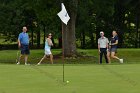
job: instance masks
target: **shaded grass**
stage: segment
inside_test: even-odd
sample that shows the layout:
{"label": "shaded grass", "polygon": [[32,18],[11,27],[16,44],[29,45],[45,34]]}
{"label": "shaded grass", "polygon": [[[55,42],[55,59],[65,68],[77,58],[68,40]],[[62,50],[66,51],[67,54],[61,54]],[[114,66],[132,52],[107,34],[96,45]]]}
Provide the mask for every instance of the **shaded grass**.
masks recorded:
{"label": "shaded grass", "polygon": [[[65,62],[69,64],[97,64],[98,62],[98,50],[96,49],[88,49],[82,50],[84,49],[78,49],[77,51],[86,56],[87,57],[80,57],[76,59],[71,58],[69,59],[65,59]],[[140,55],[140,49],[118,49],[117,57],[118,55],[121,58],[123,58],[125,63],[130,63],[128,64],[136,63],[140,63],[140,58],[139,53]],[[2,50],[4,51],[0,51],[1,56],[0,59],[0,63],[10,63],[15,64],[16,56],[18,50]],[[28,61],[33,64],[35,64],[42,58],[44,54],[44,50],[43,49],[41,50],[31,50],[31,55],[30,53],[29,59]],[[54,63],[56,64],[60,64],[62,63],[62,59],[61,56],[57,57],[58,56],[54,56]],[[54,55],[57,55],[61,53],[61,49],[53,49],[52,51]],[[118,64],[119,62],[116,60],[112,60],[113,65],[114,64]],[[43,63],[48,63],[49,65],[49,59],[45,60],[44,59]],[[105,61],[104,62],[105,64]]]}

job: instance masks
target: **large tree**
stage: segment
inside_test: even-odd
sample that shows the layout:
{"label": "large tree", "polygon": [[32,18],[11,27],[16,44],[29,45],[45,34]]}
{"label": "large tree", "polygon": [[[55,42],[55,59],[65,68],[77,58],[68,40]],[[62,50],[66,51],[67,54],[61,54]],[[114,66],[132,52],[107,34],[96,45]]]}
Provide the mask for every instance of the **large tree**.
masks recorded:
{"label": "large tree", "polygon": [[77,14],[77,10],[78,0],[73,0],[67,1],[69,0],[65,0],[63,1],[65,5],[67,10],[68,10],[68,14],[70,15],[70,19],[68,23],[68,25],[66,25],[63,23],[62,22],[63,37],[63,43],[62,41],[63,45],[63,47],[64,51],[63,49],[64,55],[65,56],[74,56],[76,53],[76,43],[75,30],[76,18]]}

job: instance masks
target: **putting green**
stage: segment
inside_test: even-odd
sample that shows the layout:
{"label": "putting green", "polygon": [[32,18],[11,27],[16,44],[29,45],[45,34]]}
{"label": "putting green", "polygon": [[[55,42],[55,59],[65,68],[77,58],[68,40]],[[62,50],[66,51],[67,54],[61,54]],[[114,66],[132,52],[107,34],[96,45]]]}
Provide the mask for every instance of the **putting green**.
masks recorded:
{"label": "putting green", "polygon": [[140,88],[140,73],[139,75],[140,68],[140,64],[128,64],[108,65],[94,65],[96,64],[90,65],[66,65],[65,68],[65,81],[69,80],[68,84],[62,82],[62,66],[52,65],[31,66],[17,65],[5,64],[0,64],[0,93],[140,93],[139,86]]}

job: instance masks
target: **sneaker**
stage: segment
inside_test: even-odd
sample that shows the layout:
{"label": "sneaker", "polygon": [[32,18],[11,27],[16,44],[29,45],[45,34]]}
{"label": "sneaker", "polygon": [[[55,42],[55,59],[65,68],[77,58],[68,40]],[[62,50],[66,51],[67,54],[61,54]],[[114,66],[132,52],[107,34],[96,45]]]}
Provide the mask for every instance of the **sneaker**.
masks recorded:
{"label": "sneaker", "polygon": [[25,65],[31,65],[26,63],[25,63]]}
{"label": "sneaker", "polygon": [[120,59],[120,63],[123,63],[123,59]]}
{"label": "sneaker", "polygon": [[39,65],[40,65],[40,63],[36,64]]}
{"label": "sneaker", "polygon": [[19,65],[21,63],[19,62],[16,64]]}

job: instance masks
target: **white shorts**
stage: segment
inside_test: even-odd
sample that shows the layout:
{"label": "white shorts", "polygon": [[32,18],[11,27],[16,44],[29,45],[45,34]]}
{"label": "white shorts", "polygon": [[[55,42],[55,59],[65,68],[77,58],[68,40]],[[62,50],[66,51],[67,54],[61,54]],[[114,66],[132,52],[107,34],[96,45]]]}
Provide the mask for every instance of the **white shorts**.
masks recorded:
{"label": "white shorts", "polygon": [[50,49],[46,49],[48,50],[45,50],[45,55],[49,55],[52,54]]}

